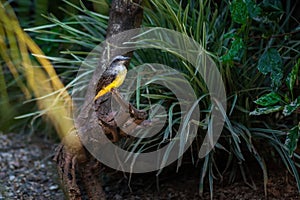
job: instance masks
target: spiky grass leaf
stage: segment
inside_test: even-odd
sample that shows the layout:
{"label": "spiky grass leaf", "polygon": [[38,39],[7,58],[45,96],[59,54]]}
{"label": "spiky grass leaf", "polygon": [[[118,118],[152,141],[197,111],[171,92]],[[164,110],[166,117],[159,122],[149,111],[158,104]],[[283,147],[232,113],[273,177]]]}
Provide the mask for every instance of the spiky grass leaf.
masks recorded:
{"label": "spiky grass leaf", "polygon": [[[44,111],[55,127],[61,138],[67,135],[74,126],[71,118],[71,114],[70,110],[71,106],[71,99],[64,86],[58,77],[51,63],[42,56],[40,57],[36,57],[37,62],[30,57],[30,53],[41,55],[44,54],[34,41],[22,30],[14,13],[12,8],[8,4],[4,7],[1,3],[0,10],[0,15],[6,20],[5,23],[10,22],[11,26],[6,25],[5,27],[11,31],[10,37],[15,37],[14,41],[17,41],[17,46],[19,51],[17,59],[20,61],[19,66],[22,69],[27,81],[28,86],[38,100],[37,103],[41,111]],[[66,145],[80,145],[77,136],[73,137],[75,135],[70,134],[70,139]],[[9,10],[10,16],[6,15],[5,10]],[[13,26],[13,30],[9,28]]]}

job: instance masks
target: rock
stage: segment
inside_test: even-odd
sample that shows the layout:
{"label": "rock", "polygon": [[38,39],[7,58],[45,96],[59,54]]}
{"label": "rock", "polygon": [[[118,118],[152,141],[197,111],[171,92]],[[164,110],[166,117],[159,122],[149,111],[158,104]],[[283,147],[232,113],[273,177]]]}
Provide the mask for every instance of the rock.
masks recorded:
{"label": "rock", "polygon": [[14,175],[10,175],[9,177],[9,181],[13,181],[15,178],[15,176]]}
{"label": "rock", "polygon": [[53,185],[49,187],[49,190],[56,190],[60,187],[57,185]]}

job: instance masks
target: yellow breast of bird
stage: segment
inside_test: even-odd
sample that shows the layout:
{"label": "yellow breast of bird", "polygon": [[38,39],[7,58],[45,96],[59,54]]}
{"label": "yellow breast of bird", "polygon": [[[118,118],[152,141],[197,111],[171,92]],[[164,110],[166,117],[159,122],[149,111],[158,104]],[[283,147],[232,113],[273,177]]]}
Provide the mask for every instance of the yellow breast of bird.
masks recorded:
{"label": "yellow breast of bird", "polygon": [[114,88],[119,88],[117,87],[121,86],[125,79],[127,72],[127,70],[125,66],[123,65],[119,65],[120,66],[117,66],[116,71],[116,73],[117,71],[116,76],[112,83],[107,86],[109,89],[110,90]]}
{"label": "yellow breast of bird", "polygon": [[113,81],[109,84],[100,90],[99,92],[94,99],[96,99],[111,91],[111,89],[115,88],[119,88],[117,87],[121,86],[125,79],[127,72],[127,70],[125,66],[123,65],[118,65],[113,69],[112,69],[111,73],[113,73],[115,77]]}

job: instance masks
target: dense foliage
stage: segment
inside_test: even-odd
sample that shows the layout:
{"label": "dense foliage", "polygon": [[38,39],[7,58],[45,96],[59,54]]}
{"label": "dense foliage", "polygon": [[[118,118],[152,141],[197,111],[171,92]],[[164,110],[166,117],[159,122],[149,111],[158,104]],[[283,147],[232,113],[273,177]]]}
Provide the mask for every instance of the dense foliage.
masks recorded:
{"label": "dense foliage", "polygon": [[[190,0],[186,1],[172,0],[153,0],[145,2],[145,6],[143,26],[150,27],[163,27],[178,31],[196,40],[206,49],[216,62],[224,80],[228,99],[228,112],[224,113],[225,119],[225,126],[222,136],[212,152],[199,162],[201,171],[200,182],[200,193],[203,192],[204,183],[207,177],[211,194],[213,193],[213,183],[215,179],[221,179],[226,173],[232,183],[239,174],[248,182],[247,161],[256,160],[262,170],[265,186],[267,182],[267,165],[265,161],[271,161],[279,155],[282,162],[295,178],[300,190],[299,167],[299,156],[296,152],[300,126],[299,118],[300,102],[299,77],[300,53],[300,19],[298,11],[300,6],[298,1],[262,0],[264,1],[246,0],[219,1],[215,0]],[[58,18],[54,15],[43,15],[49,21],[40,27],[30,27],[25,21],[23,24],[46,54],[47,58],[53,63],[62,80],[71,92],[76,71],[87,54],[97,45],[104,40],[108,17],[107,7],[99,13],[94,10],[100,6],[93,1],[76,3],[65,1],[64,15]],[[201,130],[206,131],[211,123],[209,116],[211,109],[206,87],[199,73],[192,68],[189,63],[182,61],[170,52],[159,52],[151,49],[146,51],[135,51],[131,68],[141,63],[149,63],[154,62],[167,64],[182,72],[192,85],[203,109],[203,116],[198,123]],[[5,52],[1,52],[0,84],[1,96],[1,116],[16,116],[26,113],[25,117],[39,116],[44,112],[35,110],[23,112],[18,111],[24,99],[19,97],[20,92],[26,93],[26,82],[12,71],[5,59]],[[133,100],[133,104],[147,107],[147,103],[159,102],[163,104],[169,102],[169,112],[171,121],[168,130],[176,130],[176,126],[179,122],[176,112],[176,101],[170,103],[170,96],[144,94],[143,90],[155,92],[161,90],[157,85],[150,86],[140,91],[142,98]],[[191,158],[197,155],[199,143],[195,142]],[[143,151],[144,145],[137,145],[140,141],[136,141],[134,148]],[[107,1],[99,1],[101,5],[107,5]],[[218,162],[221,154],[223,163]],[[9,43],[13,47],[10,40],[1,43]],[[204,137],[199,133],[199,141]],[[21,75],[23,69],[17,69]],[[158,137],[165,137],[163,132]],[[10,121],[10,126],[16,121]],[[18,10],[23,7],[18,5]]]}

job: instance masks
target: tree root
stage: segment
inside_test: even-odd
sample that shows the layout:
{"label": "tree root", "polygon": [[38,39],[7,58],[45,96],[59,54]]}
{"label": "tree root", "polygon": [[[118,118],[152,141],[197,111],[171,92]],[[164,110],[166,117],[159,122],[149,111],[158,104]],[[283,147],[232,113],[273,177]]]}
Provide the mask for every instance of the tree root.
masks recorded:
{"label": "tree root", "polygon": [[78,200],[87,199],[83,197],[86,195],[88,199],[94,200],[102,200],[106,199],[105,194],[102,188],[100,177],[100,163],[95,159],[83,148],[85,155],[81,155],[71,150],[63,143],[61,143],[56,150],[56,154],[54,160],[57,164],[58,173],[66,196],[71,200]]}

